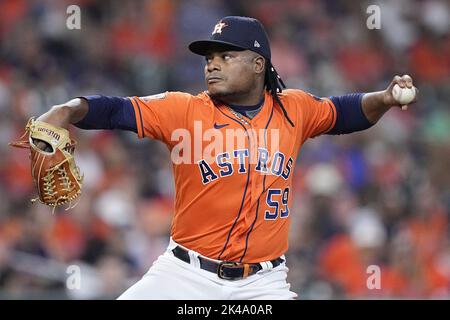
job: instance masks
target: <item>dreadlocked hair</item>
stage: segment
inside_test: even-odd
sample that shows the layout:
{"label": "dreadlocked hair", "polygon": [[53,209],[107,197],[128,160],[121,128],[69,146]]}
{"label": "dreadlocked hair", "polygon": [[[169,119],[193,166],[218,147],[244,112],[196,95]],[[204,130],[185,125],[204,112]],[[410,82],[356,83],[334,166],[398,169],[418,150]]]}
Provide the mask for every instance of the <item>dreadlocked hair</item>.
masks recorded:
{"label": "dreadlocked hair", "polygon": [[266,63],[265,80],[265,84],[266,88],[270,93],[273,98],[278,104],[287,120],[293,128],[295,126],[289,117],[287,112],[278,95],[278,93],[282,92],[283,88],[286,88],[286,86],[271,63],[271,62],[267,60]]}

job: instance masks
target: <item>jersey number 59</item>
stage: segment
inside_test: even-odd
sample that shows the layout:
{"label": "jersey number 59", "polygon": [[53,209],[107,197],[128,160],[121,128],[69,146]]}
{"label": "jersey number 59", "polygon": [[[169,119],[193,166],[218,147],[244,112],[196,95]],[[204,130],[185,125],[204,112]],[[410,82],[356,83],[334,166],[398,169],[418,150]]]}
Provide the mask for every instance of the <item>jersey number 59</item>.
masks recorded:
{"label": "jersey number 59", "polygon": [[286,187],[282,193],[282,189],[268,189],[267,194],[266,202],[268,206],[274,209],[273,211],[267,210],[265,212],[265,220],[275,220],[279,215],[281,219],[282,218],[287,218],[289,215],[288,198],[289,200],[289,187]]}

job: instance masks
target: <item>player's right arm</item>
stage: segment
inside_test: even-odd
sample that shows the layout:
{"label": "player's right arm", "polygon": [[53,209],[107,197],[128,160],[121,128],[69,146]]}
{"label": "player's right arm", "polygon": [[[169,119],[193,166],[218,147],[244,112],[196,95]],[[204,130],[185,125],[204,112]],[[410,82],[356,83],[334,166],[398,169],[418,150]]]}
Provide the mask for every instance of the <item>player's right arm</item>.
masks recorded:
{"label": "player's right arm", "polygon": [[[83,129],[119,129],[132,130],[136,132],[136,121],[132,105],[129,99],[120,97],[92,96],[85,96],[87,97],[76,98],[62,104],[53,106],[50,110],[38,117],[37,120],[41,121],[60,127],[68,129],[71,124]],[[50,146],[46,145],[43,141],[34,141],[38,148],[45,150],[50,150]],[[120,127],[126,121],[128,126]]]}
{"label": "player's right arm", "polygon": [[[69,101],[63,104],[54,106],[48,111],[37,118],[37,120],[45,122],[51,124],[55,126],[64,128],[68,129],[69,125],[76,123],[85,117],[88,112],[89,108],[88,103],[85,99],[81,98],[77,98]],[[51,147],[42,141],[38,141],[34,140],[34,142],[38,148],[46,151],[50,151]]]}
{"label": "player's right arm", "polygon": [[116,129],[121,130],[133,131],[141,138],[147,137],[161,141],[170,145],[173,130],[186,127],[186,120],[188,116],[188,110],[192,97],[190,94],[179,92],[167,92],[159,94],[143,97],[115,97],[99,95],[86,96],[71,100],[63,104],[54,106],[47,112],[37,119],[60,127],[67,128],[72,124],[81,129],[101,129],[112,130]]}
{"label": "player's right arm", "polygon": [[66,128],[71,124],[83,129],[107,129],[111,130],[116,129],[133,131],[137,133],[136,119],[133,106],[129,98],[123,97],[114,97],[99,95],[92,95],[73,99],[63,104],[54,106],[46,113],[37,119],[57,126]]}
{"label": "player's right arm", "polygon": [[59,127],[68,128],[70,124],[73,124],[78,122],[85,117],[88,112],[89,108],[87,100],[80,98],[76,98],[62,104],[53,106],[50,110],[38,117],[37,120],[43,121]]}

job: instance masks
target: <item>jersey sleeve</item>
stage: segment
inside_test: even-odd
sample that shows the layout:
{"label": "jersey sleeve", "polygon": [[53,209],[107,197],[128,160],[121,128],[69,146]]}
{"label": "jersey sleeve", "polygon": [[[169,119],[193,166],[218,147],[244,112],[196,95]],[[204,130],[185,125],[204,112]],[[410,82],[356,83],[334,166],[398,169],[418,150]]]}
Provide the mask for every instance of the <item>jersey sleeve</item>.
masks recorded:
{"label": "jersey sleeve", "polygon": [[296,94],[299,103],[298,114],[300,118],[298,122],[302,124],[302,136],[304,140],[315,137],[328,132],[334,127],[336,120],[336,109],[332,101],[327,98],[320,98],[308,93],[298,90]]}
{"label": "jersey sleeve", "polygon": [[130,97],[135,112],[138,137],[143,138],[148,137],[154,139],[159,140],[167,144],[170,143],[172,132],[176,129],[185,127],[188,113],[189,104],[192,96],[188,93],[176,92],[166,92],[159,94],[143,97]]}

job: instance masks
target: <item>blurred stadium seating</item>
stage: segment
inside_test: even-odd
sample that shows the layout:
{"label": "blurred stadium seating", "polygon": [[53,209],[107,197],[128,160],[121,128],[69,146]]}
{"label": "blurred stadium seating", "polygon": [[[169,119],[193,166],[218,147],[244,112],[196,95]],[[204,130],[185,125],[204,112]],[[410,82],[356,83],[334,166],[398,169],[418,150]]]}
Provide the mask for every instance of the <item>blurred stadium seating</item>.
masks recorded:
{"label": "blurred stadium seating", "polygon": [[[374,127],[364,132],[343,136],[323,136],[309,141],[301,151],[294,181],[293,221],[288,255],[289,281],[301,299],[406,298],[450,298],[450,292],[450,7],[446,0],[351,1],[267,0],[189,0],[116,1],[110,0],[0,0],[0,299],[113,299],[144,273],[168,243],[174,189],[169,156],[165,146],[153,141],[139,141],[133,133],[73,130],[80,143],[75,154],[86,179],[83,195],[77,207],[69,212],[61,210],[52,215],[50,209],[28,202],[34,195],[26,152],[12,150],[6,144],[20,136],[29,117],[39,115],[52,106],[81,95],[98,93],[119,96],[146,95],[172,90],[196,93],[203,90],[203,60],[186,49],[191,40],[206,36],[219,18],[230,14],[256,17],[264,23],[271,39],[273,62],[289,87],[300,88],[320,96],[383,90],[395,74],[410,74],[420,90],[420,101],[406,112],[392,110]],[[70,3],[81,7],[81,30],[67,30],[66,9]],[[366,286],[368,265],[380,265],[382,274],[381,290],[369,290]],[[381,5],[381,30],[366,29],[368,4]],[[82,273],[81,290],[67,289],[68,268],[72,265],[80,266]]]}

